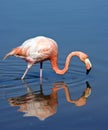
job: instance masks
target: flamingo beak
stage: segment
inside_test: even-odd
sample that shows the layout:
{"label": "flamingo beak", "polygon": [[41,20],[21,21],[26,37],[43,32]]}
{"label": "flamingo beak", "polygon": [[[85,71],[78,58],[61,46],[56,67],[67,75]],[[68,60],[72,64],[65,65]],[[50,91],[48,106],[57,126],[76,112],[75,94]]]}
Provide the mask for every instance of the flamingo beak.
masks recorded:
{"label": "flamingo beak", "polygon": [[91,69],[92,68],[86,70],[86,74],[88,75]]}
{"label": "flamingo beak", "polygon": [[88,74],[90,72],[92,65],[89,59],[87,57],[85,60],[86,70],[86,74]]}
{"label": "flamingo beak", "polygon": [[86,81],[86,88],[83,94],[84,97],[87,98],[90,96],[91,92],[91,86],[90,86],[88,81]]}

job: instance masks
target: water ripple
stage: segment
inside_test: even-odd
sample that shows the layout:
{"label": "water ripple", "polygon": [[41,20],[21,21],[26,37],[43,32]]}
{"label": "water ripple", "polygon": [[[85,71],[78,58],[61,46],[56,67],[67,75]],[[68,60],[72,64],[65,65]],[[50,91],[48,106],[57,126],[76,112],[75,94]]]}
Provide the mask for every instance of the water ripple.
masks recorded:
{"label": "water ripple", "polygon": [[[22,82],[20,78],[24,72],[26,67],[26,63],[19,59],[15,58],[11,58],[6,61],[2,61],[0,64],[0,92],[2,96],[4,94],[2,93],[9,95],[7,96],[22,94],[20,93],[24,93],[25,90],[22,84]],[[83,66],[72,64],[69,68],[68,72],[64,75],[58,75],[53,71],[49,62],[45,62],[44,66],[43,67],[43,78],[42,78],[44,86],[48,86],[43,88],[47,89],[46,90],[51,88],[54,83],[59,82],[63,82],[70,86],[73,86],[78,85],[84,83],[87,79],[87,77],[85,73],[85,68]],[[39,70],[39,64],[35,64],[28,73],[25,79],[25,81],[29,83],[35,89],[37,85],[38,90],[40,85]],[[63,64],[61,62],[60,67],[63,68]]]}

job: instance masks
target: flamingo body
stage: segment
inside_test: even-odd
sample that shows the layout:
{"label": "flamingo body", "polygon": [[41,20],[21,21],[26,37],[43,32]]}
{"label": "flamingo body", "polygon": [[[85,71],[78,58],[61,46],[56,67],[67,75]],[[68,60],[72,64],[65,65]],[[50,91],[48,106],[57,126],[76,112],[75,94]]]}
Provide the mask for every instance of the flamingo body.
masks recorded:
{"label": "flamingo body", "polygon": [[28,40],[27,40],[20,46],[12,50],[16,52],[13,52],[17,54],[15,55],[25,59],[27,61],[32,64],[33,62],[33,64],[44,61],[45,60],[51,59],[50,58],[53,53],[56,57],[57,53],[57,49],[58,51],[57,47],[58,49],[56,42],[53,40],[52,39],[41,36],[37,36],[39,37],[32,38]]}
{"label": "flamingo body", "polygon": [[52,39],[47,37],[41,36],[37,36],[39,37],[32,38],[27,40],[21,45],[15,48],[4,57],[4,59],[8,58],[8,57],[13,55],[17,57],[19,57],[23,59],[28,62],[28,65],[26,70],[22,77],[22,79],[24,79],[26,74],[27,74],[28,71],[32,66],[33,65],[39,62],[40,62],[40,77],[42,77],[42,62],[46,60],[50,60],[50,61],[52,65],[53,70],[58,74],[64,74],[68,69],[69,64],[72,57],[75,56],[79,57],[81,61],[85,63],[87,71],[89,71],[91,68],[91,63],[89,59],[88,60],[88,55],[82,52],[78,51],[72,52],[67,56],[65,65],[63,69],[61,71],[58,67],[58,48],[57,43]]}

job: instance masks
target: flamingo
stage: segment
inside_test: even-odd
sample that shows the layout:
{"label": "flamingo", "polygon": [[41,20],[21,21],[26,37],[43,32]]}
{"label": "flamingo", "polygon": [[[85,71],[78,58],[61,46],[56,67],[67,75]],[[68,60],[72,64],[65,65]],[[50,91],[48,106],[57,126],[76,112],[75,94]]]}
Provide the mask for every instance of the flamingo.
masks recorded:
{"label": "flamingo", "polygon": [[15,48],[11,51],[5,55],[4,60],[8,58],[10,56],[14,56],[19,57],[23,59],[28,63],[27,66],[27,67],[22,77],[20,78],[23,80],[30,69],[34,64],[39,63],[40,63],[40,77],[42,77],[42,65],[43,61],[49,60],[51,62],[52,68],[57,74],[61,74],[61,75],[66,73],[68,69],[70,62],[71,58],[74,56],[76,56],[85,64],[86,68],[86,74],[88,74],[91,69],[92,66],[87,54],[84,54],[86,53],[80,51],[76,51],[72,52],[67,56],[65,64],[63,70],[59,69],[58,64],[58,47],[56,41],[53,40],[53,39],[43,36],[36,36],[38,37],[31,38],[27,40],[21,45]]}

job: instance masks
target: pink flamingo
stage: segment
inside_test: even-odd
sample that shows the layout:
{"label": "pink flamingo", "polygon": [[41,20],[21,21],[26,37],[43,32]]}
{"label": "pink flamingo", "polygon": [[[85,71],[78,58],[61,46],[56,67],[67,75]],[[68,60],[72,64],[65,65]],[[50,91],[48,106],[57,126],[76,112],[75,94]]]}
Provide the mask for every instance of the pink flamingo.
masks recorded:
{"label": "pink flamingo", "polygon": [[84,63],[85,63],[87,72],[86,73],[88,74],[92,66],[87,54],[84,53],[80,51],[76,51],[72,52],[67,56],[65,65],[63,69],[61,71],[58,67],[58,48],[57,43],[52,39],[47,37],[41,36],[37,36],[39,37],[32,38],[25,41],[22,45],[15,48],[4,57],[4,59],[8,58],[8,57],[13,55],[17,57],[19,57],[23,59],[28,62],[27,68],[26,69],[22,77],[20,78],[23,79],[24,79],[27,73],[31,67],[35,64],[40,62],[40,77],[42,77],[42,62],[48,60],[50,60],[52,67],[53,70],[58,74],[63,74],[67,72],[70,61],[73,56],[75,56],[79,57],[80,60]]}

